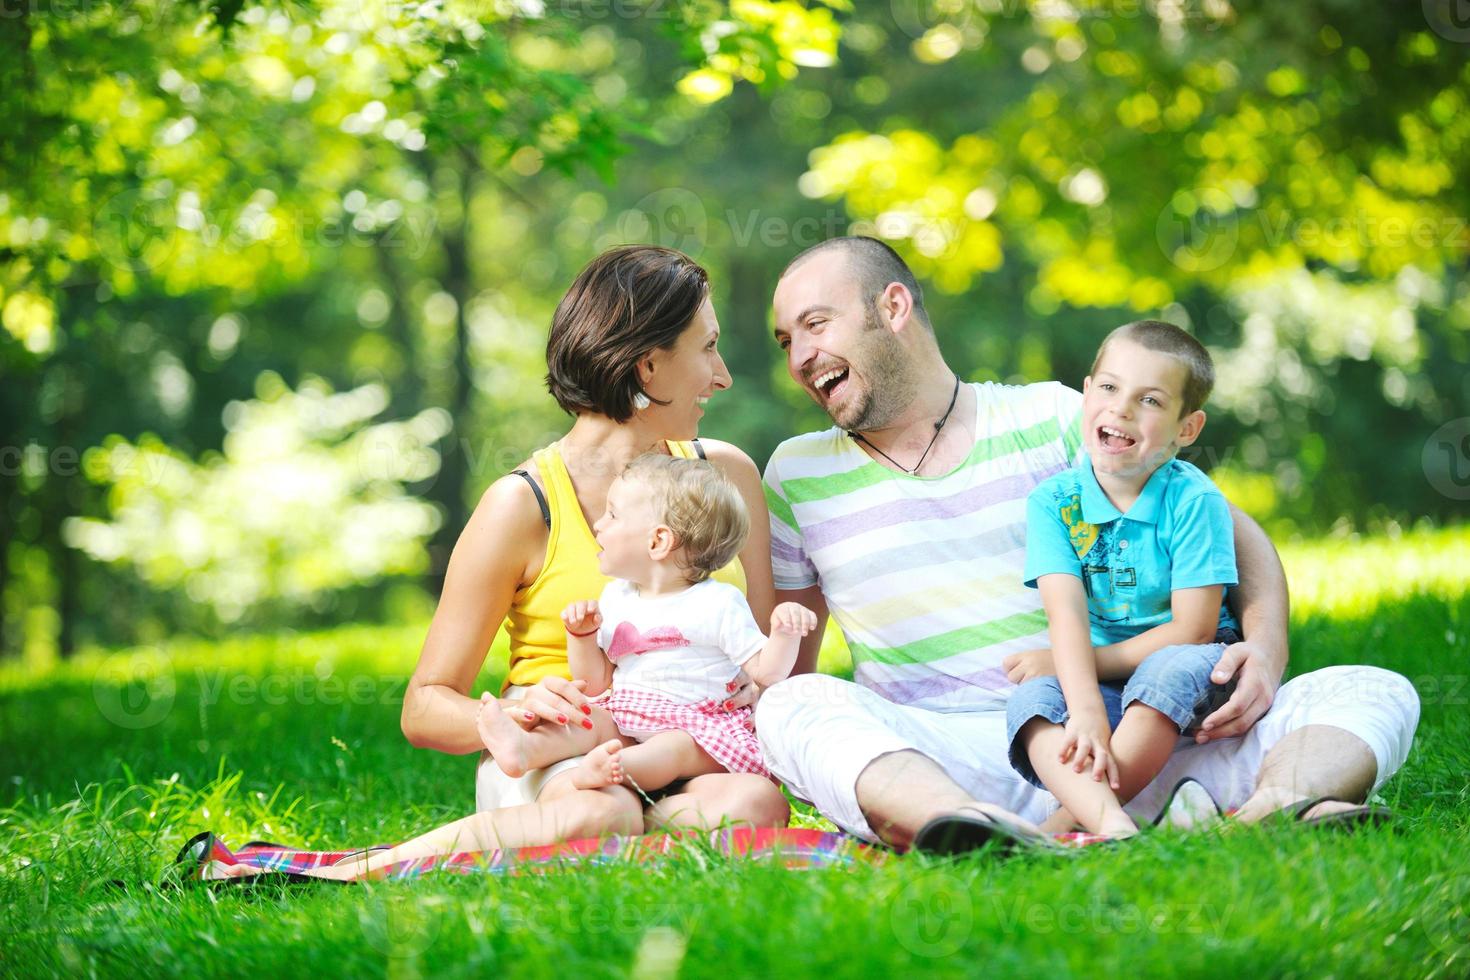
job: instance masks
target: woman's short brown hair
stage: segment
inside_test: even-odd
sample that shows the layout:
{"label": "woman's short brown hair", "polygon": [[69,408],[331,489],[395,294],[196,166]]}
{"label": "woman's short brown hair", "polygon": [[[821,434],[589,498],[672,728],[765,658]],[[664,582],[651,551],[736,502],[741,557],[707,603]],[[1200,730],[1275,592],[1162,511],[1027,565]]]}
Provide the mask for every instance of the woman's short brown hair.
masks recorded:
{"label": "woman's short brown hair", "polygon": [[710,293],[707,271],[681,252],[656,246],[633,245],[614,248],[599,255],[581,271],[555,311],[548,340],[546,384],[561,408],[571,414],[598,413],[623,423],[634,415],[634,396],[643,391],[636,364],[653,349],[671,350]]}
{"label": "woman's short brown hair", "polygon": [[659,453],[645,453],[635,458],[622,473],[622,479],[640,483],[649,492],[654,514],[673,532],[682,553],[680,564],[688,573],[692,584],[702,581],[737,557],[749,534],[749,514],[739,491],[713,464],[702,460],[670,457]]}

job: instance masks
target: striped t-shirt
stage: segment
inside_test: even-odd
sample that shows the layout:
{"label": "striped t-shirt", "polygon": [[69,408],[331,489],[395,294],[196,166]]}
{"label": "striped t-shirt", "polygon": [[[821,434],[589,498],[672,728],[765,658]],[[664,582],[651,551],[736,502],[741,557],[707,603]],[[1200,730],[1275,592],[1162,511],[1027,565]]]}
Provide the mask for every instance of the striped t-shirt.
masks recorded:
{"label": "striped t-shirt", "polygon": [[796,590],[820,584],[830,612],[850,643],[857,681],[892,701],[947,712],[1002,705],[1013,688],[1000,663],[1010,653],[1050,645],[1039,595],[1023,583],[1027,496],[1038,483],[1073,464],[1079,455],[1081,394],[1057,382],[1022,386],[987,383],[972,386],[977,396],[976,443],[965,462],[943,477],[917,477],[895,472],[873,460],[839,427],[783,441],[771,457],[764,476],[771,519],[773,568],[777,590]]}

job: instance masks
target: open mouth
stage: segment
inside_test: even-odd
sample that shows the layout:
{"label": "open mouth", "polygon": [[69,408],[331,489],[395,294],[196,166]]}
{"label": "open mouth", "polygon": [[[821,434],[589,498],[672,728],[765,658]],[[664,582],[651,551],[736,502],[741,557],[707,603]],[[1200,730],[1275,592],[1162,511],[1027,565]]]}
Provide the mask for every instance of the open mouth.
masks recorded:
{"label": "open mouth", "polygon": [[845,366],[828,370],[811,381],[814,389],[820,393],[824,401],[830,402],[844,388],[850,374]]}
{"label": "open mouth", "polygon": [[1096,431],[1096,442],[1105,451],[1111,453],[1121,453],[1134,446],[1137,440],[1127,435],[1120,430],[1109,426],[1099,426]]}

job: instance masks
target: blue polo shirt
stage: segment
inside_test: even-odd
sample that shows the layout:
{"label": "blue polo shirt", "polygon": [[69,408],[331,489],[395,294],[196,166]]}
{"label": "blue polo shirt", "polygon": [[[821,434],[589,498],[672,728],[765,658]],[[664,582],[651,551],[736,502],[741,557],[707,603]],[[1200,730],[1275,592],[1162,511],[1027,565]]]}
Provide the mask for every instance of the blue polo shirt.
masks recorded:
{"label": "blue polo shirt", "polygon": [[[1119,512],[1098,484],[1090,459],[1039,484],[1029,496],[1025,567],[1026,585],[1034,588],[1042,575],[1061,573],[1081,578],[1087,594],[1093,645],[1119,643],[1171,619],[1171,591],[1181,588],[1237,584],[1232,521],[1225,497],[1200,469],[1175,458],[1154,471],[1126,515]],[[1238,630],[1238,626],[1223,602],[1218,625]]]}

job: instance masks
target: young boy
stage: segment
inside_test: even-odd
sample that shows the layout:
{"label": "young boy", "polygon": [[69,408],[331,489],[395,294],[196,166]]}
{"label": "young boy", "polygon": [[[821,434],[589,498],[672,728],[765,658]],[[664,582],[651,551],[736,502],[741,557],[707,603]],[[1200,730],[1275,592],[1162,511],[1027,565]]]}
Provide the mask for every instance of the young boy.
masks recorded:
{"label": "young boy", "polygon": [[1007,711],[1011,761],[1022,776],[1054,793],[1063,808],[1047,825],[1060,830],[1078,823],[1093,833],[1122,837],[1138,829],[1121,807],[1161,772],[1181,733],[1199,722],[1198,709],[1225,692],[1209,680],[1225,644],[1239,642],[1238,626],[1223,601],[1227,587],[1237,584],[1232,522],[1224,496],[1199,469],[1174,457],[1198,438],[1206,420],[1202,407],[1213,385],[1213,365],[1200,342],[1171,324],[1145,320],[1121,326],[1106,338],[1083,385],[1082,437],[1090,460],[1036,486],[1028,501],[1026,585],[1039,588],[1048,619],[1056,677],[1033,677],[1013,692]]}

